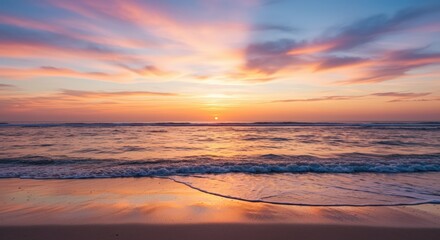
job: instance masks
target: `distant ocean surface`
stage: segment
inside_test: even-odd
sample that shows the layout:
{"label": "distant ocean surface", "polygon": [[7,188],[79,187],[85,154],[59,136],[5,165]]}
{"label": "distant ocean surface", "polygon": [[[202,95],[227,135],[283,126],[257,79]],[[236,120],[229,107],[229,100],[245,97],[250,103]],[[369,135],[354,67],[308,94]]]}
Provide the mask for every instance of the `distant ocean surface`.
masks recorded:
{"label": "distant ocean surface", "polygon": [[261,122],[257,123],[76,123],[15,124],[9,123],[0,124],[0,178],[55,179],[110,178],[131,177],[154,177],[167,178],[203,192],[240,200],[278,204],[335,206],[360,206],[440,203],[440,122],[390,123],[332,123]]}

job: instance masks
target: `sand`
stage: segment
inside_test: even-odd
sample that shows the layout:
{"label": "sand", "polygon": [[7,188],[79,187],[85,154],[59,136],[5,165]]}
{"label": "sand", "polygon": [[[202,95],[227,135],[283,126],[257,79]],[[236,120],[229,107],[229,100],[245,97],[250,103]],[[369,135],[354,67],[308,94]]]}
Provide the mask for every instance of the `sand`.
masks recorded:
{"label": "sand", "polygon": [[430,205],[383,207],[320,207],[284,206],[259,203],[251,203],[222,198],[197,191],[167,179],[147,178],[127,178],[121,179],[67,180],[40,180],[0,179],[0,239],[160,239],[335,239],[440,239],[440,205]]}
{"label": "sand", "polygon": [[248,239],[261,240],[266,239],[270,240],[287,239],[315,240],[322,239],[354,239],[359,240],[384,239],[393,240],[438,239],[440,233],[440,229],[412,228],[389,228],[357,226],[321,225],[267,224],[188,224],[170,225],[166,224],[158,225],[83,225],[55,226],[57,225],[40,226],[0,227],[0,239],[43,239],[47,240],[54,239],[72,240],[77,239],[89,240],[126,239],[138,240],[145,239],[182,239],[203,240]]}

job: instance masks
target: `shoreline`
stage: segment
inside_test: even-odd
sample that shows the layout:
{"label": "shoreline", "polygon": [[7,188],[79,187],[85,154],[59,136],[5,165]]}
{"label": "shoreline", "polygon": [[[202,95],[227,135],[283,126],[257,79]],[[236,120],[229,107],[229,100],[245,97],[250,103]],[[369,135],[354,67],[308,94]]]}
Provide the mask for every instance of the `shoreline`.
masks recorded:
{"label": "shoreline", "polygon": [[170,178],[162,177],[149,177],[152,178],[167,179],[195,190],[202,193],[228,199],[251,203],[260,203],[272,205],[304,207],[391,207],[410,206],[431,205],[435,205],[440,204],[440,202],[435,201],[425,202],[404,203],[388,204],[366,204],[362,205],[356,204],[328,204],[324,205],[320,204],[305,204],[299,203],[279,202],[263,200],[254,200],[237,197],[222,194],[213,192],[196,187],[193,186],[185,182]]}

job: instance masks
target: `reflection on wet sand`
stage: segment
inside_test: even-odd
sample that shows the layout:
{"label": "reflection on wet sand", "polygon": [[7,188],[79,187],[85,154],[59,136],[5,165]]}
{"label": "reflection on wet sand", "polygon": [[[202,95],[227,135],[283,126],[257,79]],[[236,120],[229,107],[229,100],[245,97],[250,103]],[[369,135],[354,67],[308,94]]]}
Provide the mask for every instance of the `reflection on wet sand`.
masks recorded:
{"label": "reflection on wet sand", "polygon": [[59,180],[43,180],[4,179],[0,180],[0,222],[4,225],[63,224],[113,224],[118,223],[177,224],[200,223],[290,223],[337,224],[393,226],[432,226],[437,227],[440,219],[440,205],[430,205],[399,207],[311,207],[275,205],[260,203],[251,203],[228,199],[202,193],[167,179],[151,178],[126,178],[121,179]]}

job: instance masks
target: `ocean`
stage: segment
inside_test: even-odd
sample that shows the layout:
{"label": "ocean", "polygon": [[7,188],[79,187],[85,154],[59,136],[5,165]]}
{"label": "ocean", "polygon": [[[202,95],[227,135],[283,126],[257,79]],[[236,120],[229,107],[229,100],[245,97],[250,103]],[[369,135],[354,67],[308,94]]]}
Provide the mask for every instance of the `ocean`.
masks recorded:
{"label": "ocean", "polygon": [[129,177],[166,178],[203,192],[227,198],[253,202],[265,202],[275,204],[321,206],[378,206],[409,205],[427,203],[440,204],[440,122],[384,123],[314,123],[292,122],[260,122],[256,123],[18,123],[0,123],[0,178],[49,179],[122,178]]}

